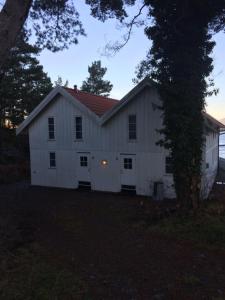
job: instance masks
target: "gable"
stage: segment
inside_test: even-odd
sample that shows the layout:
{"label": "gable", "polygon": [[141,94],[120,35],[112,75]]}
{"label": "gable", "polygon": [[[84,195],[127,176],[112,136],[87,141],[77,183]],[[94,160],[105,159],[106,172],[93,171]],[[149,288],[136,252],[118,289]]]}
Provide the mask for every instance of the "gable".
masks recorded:
{"label": "gable", "polygon": [[105,123],[115,115],[124,107],[131,101],[142,91],[147,87],[155,90],[156,85],[153,81],[146,77],[145,79],[144,79],[130,91],[122,98],[116,106],[112,107],[112,109],[105,113],[102,117],[101,123],[103,124]]}
{"label": "gable", "polygon": [[[127,106],[132,100],[137,99],[140,92],[147,88],[157,92],[157,84],[153,81],[148,78],[145,78],[137,85],[126,95],[120,101],[113,99],[92,94],[75,89],[67,88],[58,86],[51,91],[45,98],[31,113],[20,125],[15,132],[18,134],[23,130],[30,125],[33,120],[52,102],[57,95],[61,95],[68,101],[79,108],[83,112],[98,123],[98,124],[103,125],[116,115],[119,111]],[[211,123],[216,130],[220,128],[224,128],[225,126],[209,115],[203,112],[204,119],[206,124]]]}
{"label": "gable", "polygon": [[[91,108],[91,104],[87,105],[87,99],[85,102],[84,97],[79,97],[79,101],[73,94],[68,92],[66,89],[59,86],[58,86],[52,90],[44,99],[30,114],[20,125],[16,130],[17,135],[31,124],[46,108],[47,107],[58,97],[56,96],[62,96],[73,105],[74,105],[79,108],[79,110],[87,115],[91,118],[96,122],[99,123],[99,117],[96,113],[96,112],[100,113],[103,109],[105,109],[109,107],[105,105],[104,107],[97,105],[93,105]],[[109,103],[115,105],[116,100],[114,100]],[[111,105],[109,108],[110,109]]]}

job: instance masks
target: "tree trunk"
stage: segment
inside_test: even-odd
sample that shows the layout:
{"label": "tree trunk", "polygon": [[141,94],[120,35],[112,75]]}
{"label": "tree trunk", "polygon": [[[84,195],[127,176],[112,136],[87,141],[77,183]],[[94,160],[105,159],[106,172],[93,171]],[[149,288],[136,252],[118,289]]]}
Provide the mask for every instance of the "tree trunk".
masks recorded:
{"label": "tree trunk", "polygon": [[9,51],[14,45],[17,36],[22,28],[27,17],[33,0],[6,0],[5,4],[0,13],[0,70],[9,52]]}

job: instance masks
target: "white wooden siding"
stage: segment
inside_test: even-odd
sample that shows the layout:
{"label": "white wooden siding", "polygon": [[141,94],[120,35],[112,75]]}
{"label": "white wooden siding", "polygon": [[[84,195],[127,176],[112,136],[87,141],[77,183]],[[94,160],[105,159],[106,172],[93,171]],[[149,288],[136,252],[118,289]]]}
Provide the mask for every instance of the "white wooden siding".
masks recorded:
{"label": "white wooden siding", "polygon": [[[171,198],[175,196],[172,175],[165,175],[165,156],[169,154],[165,149],[156,145],[156,142],[161,138],[156,129],[160,129],[162,125],[161,115],[162,111],[155,109],[155,105],[161,104],[157,93],[155,89],[146,88],[112,118],[102,126],[93,118],[91,118],[89,114],[84,112],[61,96],[56,97],[53,103],[48,106],[30,125],[29,130],[31,161],[31,179],[33,185],[38,185],[69,188],[77,188],[79,179],[79,172],[77,172],[77,164],[78,156],[77,152],[84,151],[90,152],[91,168],[90,174],[92,189],[96,190],[118,192],[121,190],[121,186],[120,153],[136,154],[136,167],[137,177],[136,188],[137,194],[144,195],[152,195],[154,182],[159,181],[164,181],[164,193],[166,197]],[[129,141],[128,136],[128,115],[136,113],[137,119],[137,141]],[[83,137],[82,141],[76,141],[74,133],[74,120],[75,116],[82,116]],[[49,141],[48,136],[48,117],[55,117],[55,141]],[[56,169],[49,169],[49,151],[54,151],[56,154]],[[103,159],[108,160],[108,165],[104,167],[100,164]],[[206,147],[211,147],[208,143]],[[214,143],[210,149],[214,147]]]}
{"label": "white wooden siding", "polygon": [[207,133],[205,140],[205,146],[203,154],[202,183],[202,194],[205,199],[208,195],[211,189],[216,177],[218,169],[219,153],[219,134],[216,132],[211,131]]}

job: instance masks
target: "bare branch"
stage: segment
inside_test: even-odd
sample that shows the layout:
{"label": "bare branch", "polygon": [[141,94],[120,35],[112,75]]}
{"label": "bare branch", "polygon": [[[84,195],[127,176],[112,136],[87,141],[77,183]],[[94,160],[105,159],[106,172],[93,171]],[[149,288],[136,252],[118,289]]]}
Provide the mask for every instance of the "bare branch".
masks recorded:
{"label": "bare branch", "polygon": [[118,52],[127,44],[130,39],[134,25],[135,26],[137,27],[145,25],[143,20],[138,20],[138,19],[142,13],[144,8],[146,7],[146,4],[143,4],[136,15],[134,16],[130,22],[126,23],[127,22],[122,23],[122,26],[128,28],[128,32],[124,35],[123,36],[123,41],[121,42],[118,41],[114,42],[109,42],[105,47],[105,53],[102,55],[106,56],[110,56],[114,54],[114,55]]}

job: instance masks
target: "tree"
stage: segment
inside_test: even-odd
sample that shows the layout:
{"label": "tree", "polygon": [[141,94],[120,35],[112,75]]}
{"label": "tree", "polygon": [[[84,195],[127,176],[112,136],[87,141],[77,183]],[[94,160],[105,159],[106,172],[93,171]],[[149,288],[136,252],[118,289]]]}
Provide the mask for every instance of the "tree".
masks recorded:
{"label": "tree", "polygon": [[108,96],[113,86],[110,82],[111,81],[103,80],[103,78],[107,70],[108,69],[101,66],[101,61],[94,61],[91,66],[88,66],[89,77],[82,83],[81,90],[84,91],[92,93],[97,95]]}
{"label": "tree", "polygon": [[6,119],[10,121],[13,126],[18,125],[23,120],[25,115],[29,113],[42,101],[45,96],[52,88],[51,80],[43,70],[43,68],[39,63],[36,57],[40,50],[36,47],[29,45],[25,34],[23,31],[18,38],[15,47],[11,49],[10,53],[0,73],[0,126],[3,127]]}
{"label": "tree", "polygon": [[[74,5],[72,0],[5,0],[4,6],[1,2],[0,6],[3,6],[0,12],[0,69],[4,62],[10,49],[15,45],[16,38],[26,22],[27,18],[31,21],[26,23],[33,24],[32,31],[37,36],[37,44],[39,47],[46,48],[52,51],[58,51],[67,48],[69,44],[78,44],[78,36],[85,36],[86,35],[81,22],[79,19],[79,14]],[[85,0],[86,4],[90,6],[91,10],[91,15],[104,22],[106,19],[115,17],[121,21],[127,16],[125,9],[125,5],[133,5],[136,0]]]}
{"label": "tree", "polygon": [[57,86],[61,86],[68,87],[69,82],[68,81],[67,79],[63,85],[63,81],[61,75],[60,77],[59,75],[57,79],[54,83],[54,85]]}
{"label": "tree", "polygon": [[203,117],[202,113],[205,108],[205,96],[217,91],[210,89],[214,85],[213,81],[207,79],[213,68],[211,55],[215,42],[211,40],[214,33],[225,29],[225,0],[212,1],[210,0],[202,1],[188,0],[184,1],[176,0],[145,0],[138,13],[128,22],[123,22],[128,30],[122,42],[114,44],[111,50],[118,51],[128,42],[133,26],[145,24],[139,18],[144,8],[148,8],[148,18],[150,15],[150,25],[146,25],[145,30],[146,36],[154,42],[146,58],[140,63],[137,73],[138,80],[148,75],[157,82],[162,101],[163,119],[162,139],[158,143],[171,150],[176,195],[183,209],[197,209],[201,203],[201,177],[202,149],[204,145],[203,134]]}
{"label": "tree", "polygon": [[33,25],[32,29],[36,37],[37,46],[54,51],[58,51],[66,48],[71,44],[77,44],[78,42],[77,36],[86,34],[79,19],[79,15],[73,4],[73,1],[65,0],[23,0],[25,1],[17,0],[6,0],[4,5],[0,13],[0,67],[2,66],[8,54],[8,52],[15,44],[16,38],[23,27],[28,15],[31,22],[28,23]]}
{"label": "tree", "polygon": [[194,209],[199,207],[201,202],[201,170],[203,141],[203,119],[202,112],[205,107],[205,96],[209,93],[214,92],[207,89],[210,87],[206,80],[213,68],[212,59],[210,55],[215,44],[212,40],[212,33],[221,29],[225,24],[219,22],[224,16],[225,1],[219,1],[215,2],[207,1],[199,1],[191,0],[183,2],[176,0],[169,0],[161,1],[149,0],[151,6],[149,12],[154,19],[154,24],[145,29],[147,37],[153,41],[153,45],[148,54],[146,59],[140,64],[137,75],[138,79],[148,74],[157,81],[163,103],[163,121],[164,127],[161,132],[165,138],[160,143],[170,149],[173,162],[173,171],[176,193],[182,207],[186,209]]}

